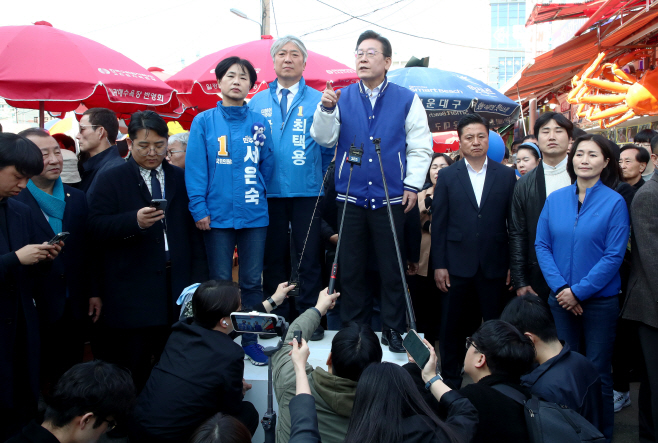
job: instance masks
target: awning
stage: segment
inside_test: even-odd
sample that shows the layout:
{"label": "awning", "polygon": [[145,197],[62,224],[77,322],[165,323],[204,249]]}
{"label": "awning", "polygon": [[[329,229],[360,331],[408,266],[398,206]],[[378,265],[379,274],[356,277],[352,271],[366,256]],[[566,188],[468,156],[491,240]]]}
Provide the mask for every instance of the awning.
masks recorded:
{"label": "awning", "polygon": [[[537,97],[558,89],[567,84],[576,73],[582,69],[585,64],[594,60],[599,51],[597,33],[590,32],[573,39],[548,52],[537,57],[532,64],[524,69],[517,83],[508,82],[502,92],[516,101],[520,95],[522,103],[531,95]],[[643,9],[627,15],[620,19],[615,20],[601,27],[601,51],[609,50],[607,59],[615,57],[625,50],[611,47],[628,45],[658,30],[658,11],[655,7],[646,13]]]}
{"label": "awning", "polygon": [[584,18],[593,18],[594,22],[607,19],[616,15],[620,9],[627,9],[637,7],[646,4],[646,0],[593,0],[588,2],[578,3],[560,3],[536,4],[530,14],[525,26],[527,27],[536,24],[562,20]]}

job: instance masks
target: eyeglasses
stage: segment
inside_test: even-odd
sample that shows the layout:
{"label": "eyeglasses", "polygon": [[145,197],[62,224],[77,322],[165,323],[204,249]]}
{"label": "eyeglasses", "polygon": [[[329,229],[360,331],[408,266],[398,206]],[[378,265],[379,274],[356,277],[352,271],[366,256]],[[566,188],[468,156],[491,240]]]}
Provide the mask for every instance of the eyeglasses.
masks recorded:
{"label": "eyeglasses", "polygon": [[87,128],[92,127],[90,128],[95,128],[100,126],[102,125],[84,125],[80,124],[79,127],[80,127],[80,131],[78,132],[82,132]]}
{"label": "eyeglasses", "polygon": [[481,352],[478,348],[473,341],[471,337],[467,337],[466,340],[466,350],[467,350],[472,346],[477,351],[481,353]]}
{"label": "eyeglasses", "polygon": [[111,420],[105,419],[104,421],[108,423],[107,427],[105,432],[109,432],[113,430],[117,425],[117,423],[115,420]]}
{"label": "eyeglasses", "polygon": [[365,54],[369,59],[373,58],[378,54],[383,54],[382,52],[374,50],[375,49],[369,49],[365,51],[361,50],[359,50],[355,51],[355,57],[356,59],[360,59]]}
{"label": "eyeglasses", "polygon": [[147,147],[142,147],[138,146],[137,148],[136,146],[137,153],[138,151],[140,155],[145,156],[149,155],[152,151],[158,156],[163,156],[166,154],[167,150],[166,151],[166,146],[156,147],[151,146]]}
{"label": "eyeglasses", "polygon": [[174,151],[168,150],[167,153],[168,156],[172,156],[173,154],[178,153],[187,152],[183,150],[176,150]]}

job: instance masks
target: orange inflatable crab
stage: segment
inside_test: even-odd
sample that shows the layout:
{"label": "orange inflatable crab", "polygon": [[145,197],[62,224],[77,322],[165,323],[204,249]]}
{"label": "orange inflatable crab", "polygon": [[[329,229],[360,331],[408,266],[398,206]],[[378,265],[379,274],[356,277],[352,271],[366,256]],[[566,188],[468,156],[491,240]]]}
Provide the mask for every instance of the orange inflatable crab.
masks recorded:
{"label": "orange inflatable crab", "polygon": [[[567,97],[567,101],[571,104],[579,104],[577,112],[579,117],[584,117],[592,121],[599,121],[601,128],[612,127],[637,115],[658,115],[658,70],[646,70],[639,80],[634,75],[624,72],[622,68],[635,59],[651,56],[653,50],[638,50],[617,58],[611,63],[600,64],[607,54],[604,52],[600,53],[592,63],[572,79],[572,90]],[[590,105],[588,110],[584,111],[585,105]]]}

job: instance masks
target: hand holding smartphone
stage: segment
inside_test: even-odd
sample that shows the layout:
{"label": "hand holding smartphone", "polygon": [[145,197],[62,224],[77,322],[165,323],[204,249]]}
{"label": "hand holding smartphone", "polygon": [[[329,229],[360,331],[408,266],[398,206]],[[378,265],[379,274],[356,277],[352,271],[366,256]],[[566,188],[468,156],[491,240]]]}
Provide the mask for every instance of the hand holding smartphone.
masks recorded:
{"label": "hand holding smartphone", "polygon": [[421,339],[416,331],[412,329],[407,334],[403,341],[403,346],[421,370],[426,366],[430,358],[430,350]]}
{"label": "hand holding smartphone", "polygon": [[70,235],[69,232],[61,232],[57,234],[48,242],[48,245],[53,245],[65,240]]}

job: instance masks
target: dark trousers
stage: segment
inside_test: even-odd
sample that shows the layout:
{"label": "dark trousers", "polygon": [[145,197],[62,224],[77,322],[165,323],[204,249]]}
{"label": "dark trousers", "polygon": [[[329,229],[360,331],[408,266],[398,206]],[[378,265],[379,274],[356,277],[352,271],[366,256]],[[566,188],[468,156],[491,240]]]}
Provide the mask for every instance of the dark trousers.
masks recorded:
{"label": "dark trousers", "polygon": [[460,389],[462,381],[461,372],[466,352],[465,339],[476,331],[482,322],[499,318],[509,296],[506,290],[505,278],[487,279],[480,267],[474,277],[466,278],[450,275],[450,281],[451,285],[447,293],[443,294],[441,325],[440,336],[440,351],[442,374],[445,382],[455,389]]}
{"label": "dark trousers", "polygon": [[94,349],[94,358],[116,364],[131,371],[137,394],[141,392],[147,381],[152,369],[159,359],[170,333],[170,326],[158,326],[142,328],[112,328],[99,326],[97,345]]}
{"label": "dark trousers", "polygon": [[49,392],[62,375],[73,366],[83,361],[86,321],[74,317],[72,302],[68,300],[62,317],[53,323],[40,322],[41,350],[41,387],[45,392]]}
{"label": "dark trousers", "polygon": [[[647,434],[655,433],[658,428],[658,372],[656,368],[658,364],[658,329],[654,328],[639,322],[638,332],[646,366],[648,378],[648,390],[643,381],[640,394],[651,398],[645,408],[640,409],[640,428],[641,437],[644,437],[646,442]],[[643,418],[646,423],[641,423]]]}
{"label": "dark trousers", "polygon": [[[288,251],[290,251],[292,273],[297,276],[300,286],[299,296],[295,300],[295,305],[300,312],[315,306],[321,286],[321,272],[320,257],[322,245],[320,231],[320,210],[314,211],[317,199],[313,197],[297,197],[293,198],[268,198],[269,225],[267,229],[263,273],[263,292],[267,298],[275,293],[278,285],[290,279],[287,264]],[[277,311],[277,315],[281,315],[290,320],[289,304],[287,299]],[[290,236],[287,235],[290,227]]]}
{"label": "dark trousers", "polygon": [[441,291],[437,287],[433,275],[433,270],[428,268],[428,276],[416,275],[408,278],[408,282],[412,298],[412,301],[417,323],[418,332],[424,333],[424,337],[434,346],[439,335],[441,319],[442,305]]}
{"label": "dark trousers", "polygon": [[[382,286],[381,319],[383,329],[393,329],[401,333],[405,332],[406,326],[404,291],[392,233],[386,207],[373,210],[359,207],[349,202],[346,209],[338,262],[338,277],[342,288],[341,299],[341,319],[344,325],[352,321],[363,323],[369,323],[373,308],[373,301],[366,279],[369,240],[372,240],[373,254],[376,258]],[[391,205],[396,232],[400,245],[404,244],[403,228],[404,222],[404,208],[400,205]],[[339,217],[342,213],[345,203],[337,202]]]}

